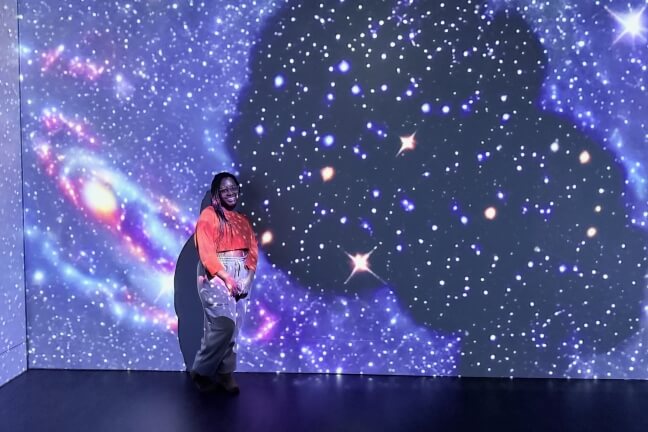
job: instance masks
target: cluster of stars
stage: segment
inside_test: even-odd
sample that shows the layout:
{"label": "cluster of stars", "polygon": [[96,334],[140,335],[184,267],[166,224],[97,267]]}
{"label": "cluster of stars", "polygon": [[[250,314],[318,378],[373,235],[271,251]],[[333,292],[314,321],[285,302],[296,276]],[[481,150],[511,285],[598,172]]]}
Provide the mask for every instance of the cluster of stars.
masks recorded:
{"label": "cluster of stars", "polygon": [[[614,198],[623,192],[623,168],[609,151],[588,139],[575,124],[563,123],[535,108],[542,95],[544,73],[543,42],[520,17],[508,17],[485,5],[462,6],[414,2],[368,9],[348,4],[315,7],[323,29],[300,26],[314,11],[295,5],[274,17],[253,56],[252,96],[241,103],[242,116],[232,130],[237,158],[257,170],[243,174],[269,198],[269,205],[252,207],[259,227],[272,230],[274,241],[267,245],[268,258],[315,294],[349,295],[387,285],[395,292],[417,322],[431,329],[462,333],[462,374],[532,375],[550,355],[557,366],[545,368],[546,373],[567,373],[572,344],[565,342],[571,333],[579,332],[578,351],[584,355],[614,346],[636,330],[636,309],[640,305],[644,242],[628,220],[626,209]],[[277,163],[307,171],[320,170],[320,180],[271,169]],[[264,91],[267,77],[280,76],[286,80],[280,91]],[[248,133],[262,116],[268,126],[261,140]],[[560,337],[539,339],[534,329],[544,326]],[[612,310],[605,305],[612,298],[626,306]],[[561,304],[562,313],[549,320],[553,304]],[[443,284],[430,286],[433,279],[442,277]],[[622,274],[612,271],[620,265],[628,271]],[[520,312],[518,304],[533,304]],[[274,172],[272,179],[258,173]],[[589,324],[596,316],[601,326]],[[557,92],[554,101],[564,101]]]}

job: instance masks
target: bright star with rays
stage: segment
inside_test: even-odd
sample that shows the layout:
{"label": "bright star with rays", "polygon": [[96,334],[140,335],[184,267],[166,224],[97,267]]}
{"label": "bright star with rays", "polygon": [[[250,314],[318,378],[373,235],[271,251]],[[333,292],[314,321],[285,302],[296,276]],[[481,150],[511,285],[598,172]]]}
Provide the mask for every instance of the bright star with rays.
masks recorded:
{"label": "bright star with rays", "polygon": [[643,36],[647,29],[643,24],[643,13],[647,6],[645,6],[637,11],[630,10],[630,12],[623,14],[616,13],[607,8],[605,9],[622,25],[622,33],[615,39],[614,43],[616,43],[626,35],[630,35],[633,41],[638,37],[643,40],[647,39]]}
{"label": "bright star with rays", "polygon": [[401,143],[401,147],[396,156],[397,157],[402,153],[405,151],[409,151],[414,149],[416,145],[416,141],[415,137],[416,133],[415,131],[414,133],[408,136],[401,136],[400,139]]}
{"label": "bright star with rays", "polygon": [[353,268],[351,273],[345,281],[344,284],[347,284],[350,279],[357,273],[362,272],[367,272],[374,276],[377,279],[384,284],[386,284],[386,282],[370,269],[369,262],[369,258],[373,252],[378,248],[374,247],[371,251],[365,254],[359,254],[351,255],[345,251],[345,253],[351,260],[353,264]]}

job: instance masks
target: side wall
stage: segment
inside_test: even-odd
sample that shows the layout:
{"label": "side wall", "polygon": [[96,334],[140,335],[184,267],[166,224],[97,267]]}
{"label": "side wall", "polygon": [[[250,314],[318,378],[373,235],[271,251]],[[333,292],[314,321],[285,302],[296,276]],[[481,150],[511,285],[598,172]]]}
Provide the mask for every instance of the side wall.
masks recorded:
{"label": "side wall", "polygon": [[20,133],[17,12],[17,4],[9,2],[0,7],[0,56],[3,60],[0,64],[0,174],[0,222],[0,386],[26,370],[26,336],[23,243],[21,152]]}

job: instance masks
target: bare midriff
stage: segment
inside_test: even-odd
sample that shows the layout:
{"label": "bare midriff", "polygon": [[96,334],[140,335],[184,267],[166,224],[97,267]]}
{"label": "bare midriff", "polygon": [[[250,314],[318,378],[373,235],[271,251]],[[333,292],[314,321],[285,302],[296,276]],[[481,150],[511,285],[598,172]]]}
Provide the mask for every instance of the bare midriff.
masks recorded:
{"label": "bare midriff", "polygon": [[248,249],[237,249],[235,250],[221,251],[217,254],[229,257],[245,257],[248,253]]}

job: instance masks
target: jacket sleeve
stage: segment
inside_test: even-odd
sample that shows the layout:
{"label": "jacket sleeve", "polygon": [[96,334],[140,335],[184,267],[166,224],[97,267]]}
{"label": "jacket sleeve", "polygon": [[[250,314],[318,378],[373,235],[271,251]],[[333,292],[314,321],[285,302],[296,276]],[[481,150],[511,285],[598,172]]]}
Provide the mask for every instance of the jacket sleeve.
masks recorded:
{"label": "jacket sleeve", "polygon": [[216,247],[216,240],[214,236],[218,229],[218,221],[216,216],[213,211],[208,208],[202,212],[197,223],[195,237],[196,235],[196,243],[200,260],[210,276],[215,276],[219,271],[225,269],[218,258]]}
{"label": "jacket sleeve", "polygon": [[258,244],[257,239],[251,224],[250,224],[248,220],[248,255],[244,264],[251,270],[256,272],[258,260]]}

